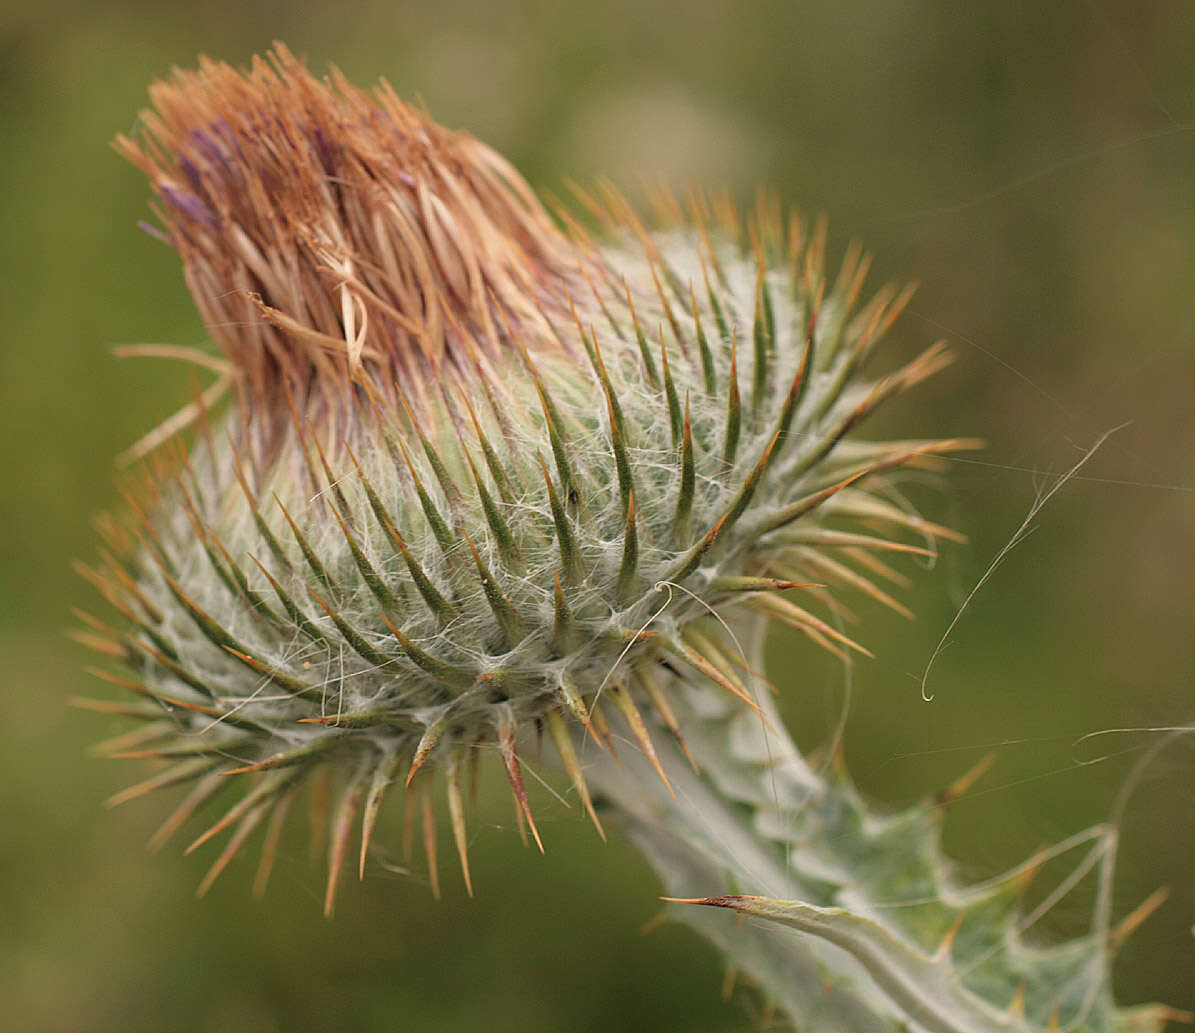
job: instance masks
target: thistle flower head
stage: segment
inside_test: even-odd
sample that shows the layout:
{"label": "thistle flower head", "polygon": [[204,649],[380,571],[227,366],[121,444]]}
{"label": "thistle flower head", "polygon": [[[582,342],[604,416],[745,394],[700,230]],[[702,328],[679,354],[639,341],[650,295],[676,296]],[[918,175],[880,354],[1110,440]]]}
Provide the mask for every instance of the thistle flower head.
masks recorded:
{"label": "thistle flower head", "polygon": [[[612,189],[580,197],[600,231],[591,236],[566,215],[562,233],[509,164],[469,136],[445,131],[383,87],[366,95],[335,73],[320,82],[281,46],[243,72],[210,61],[155,86],[140,140],[118,139],[116,147],[150,177],[159,212],[210,334],[230,360],[238,396],[223,414],[197,407],[195,443],[147,463],[150,476],[128,532],[109,525],[113,548],[92,578],[125,618],[121,629],[91,619],[86,639],[132,672],[110,676],[143,698],[119,710],[146,719],[145,731],[118,741],[117,752],[164,759],[168,766],[119,798],[186,781],[193,788],[159,834],[163,840],[230,781],[245,792],[195,844],[233,828],[212,878],[263,820],[276,829],[299,787],[330,772],[341,782],[330,833],[329,909],[357,819],[362,822],[361,865],[385,792],[395,781],[421,796],[430,834],[431,788],[442,784],[467,883],[461,765],[482,748],[497,746],[520,816],[538,840],[517,753],[526,733],[546,729],[595,824],[573,739],[578,729],[609,745],[608,711],[652,759],[651,726],[684,739],[668,696],[707,681],[751,708],[753,674],[739,657],[727,627],[787,623],[830,651],[861,650],[824,615],[830,588],[855,588],[902,608],[871,580],[892,573],[877,552],[915,552],[938,531],[889,499],[884,474],[961,442],[866,442],[850,435],[874,406],[936,371],[947,359],[939,346],[890,376],[867,378],[863,365],[910,295],[890,288],[860,303],[867,261],[852,248],[832,281],[823,272],[824,239],[765,200],[745,219],[727,201],[661,196],[646,220]],[[266,873],[277,832],[266,835]]]}

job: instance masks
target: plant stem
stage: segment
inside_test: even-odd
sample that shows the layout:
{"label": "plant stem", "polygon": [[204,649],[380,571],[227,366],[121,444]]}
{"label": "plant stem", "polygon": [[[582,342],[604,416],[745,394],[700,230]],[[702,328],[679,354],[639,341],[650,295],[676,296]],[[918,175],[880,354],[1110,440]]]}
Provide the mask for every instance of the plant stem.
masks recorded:
{"label": "plant stem", "polygon": [[[824,803],[825,783],[804,761],[768,699],[759,700],[762,717],[700,686],[684,685],[674,696],[686,744],[701,773],[696,773],[664,729],[656,729],[655,744],[675,797],[632,743],[620,748],[617,758],[587,750],[586,779],[626,824],[628,833],[659,874],[668,895],[682,898],[744,893],[829,904],[832,880],[813,880],[786,862],[785,829],[804,808]],[[729,965],[761,988],[767,1001],[782,1010],[798,1028],[849,1030],[858,1033],[894,1030],[901,1019],[853,957],[828,942],[755,921],[735,921],[730,915],[707,908],[681,906],[674,912],[722,949]]]}

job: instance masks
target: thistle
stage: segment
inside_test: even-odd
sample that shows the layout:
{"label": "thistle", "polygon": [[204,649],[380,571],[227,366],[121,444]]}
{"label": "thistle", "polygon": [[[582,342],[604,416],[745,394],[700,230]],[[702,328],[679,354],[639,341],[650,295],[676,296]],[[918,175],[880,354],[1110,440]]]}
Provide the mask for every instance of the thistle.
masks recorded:
{"label": "thistle", "polygon": [[[130,520],[101,522],[110,546],[87,575],[122,617],[118,627],[88,616],[82,638],[123,669],[98,673],[136,694],[133,702],[87,704],[144,721],[107,751],[164,763],[114,803],[173,785],[189,787],[153,841],[161,845],[219,793],[240,793],[189,849],[227,835],[201,890],[264,825],[257,889],[264,890],[282,829],[298,793],[329,788],[327,912],[349,860],[363,873],[386,795],[400,792],[422,833],[433,891],[438,894],[436,813],[446,813],[468,892],[466,775],[485,750],[498,753],[520,824],[542,850],[520,759],[547,732],[575,798],[604,839],[603,813],[630,831],[672,892],[798,927],[801,937],[725,922],[715,911],[680,907],[798,1024],[821,1028],[975,1030],[1156,1028],[1165,1010],[1119,1011],[1107,990],[1111,941],[1099,935],[1049,947],[1023,942],[1017,895],[1040,859],[981,887],[957,887],[937,844],[941,810],[964,785],[900,815],[872,814],[837,764],[817,770],[789,743],[760,675],[762,634],[784,623],[835,655],[867,652],[836,621],[839,590],[860,591],[907,613],[878,582],[903,580],[889,561],[928,553],[953,534],[898,505],[891,479],[969,441],[866,441],[853,433],[870,411],[950,361],[941,344],[889,375],[869,377],[864,367],[911,294],[889,287],[862,301],[867,259],[854,248],[827,278],[823,237],[766,199],[744,217],[726,200],[661,194],[646,218],[610,187],[579,196],[593,235],[564,210],[553,221],[514,168],[472,137],[443,130],[384,86],[366,95],[335,72],[320,82],[281,46],[243,72],[210,61],[153,86],[140,140],[118,137],[115,147],[149,176],[159,217],[221,358],[221,382],[145,443],[144,484],[130,495]],[[757,891],[799,904],[729,895]]]}

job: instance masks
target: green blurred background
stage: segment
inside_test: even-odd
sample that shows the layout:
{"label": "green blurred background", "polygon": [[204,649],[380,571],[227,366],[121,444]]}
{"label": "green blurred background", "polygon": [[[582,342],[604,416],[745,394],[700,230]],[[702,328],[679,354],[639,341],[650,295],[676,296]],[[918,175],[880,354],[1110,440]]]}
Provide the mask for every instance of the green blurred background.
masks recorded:
{"label": "green blurred background", "polygon": [[[0,492],[0,650],[6,734],[0,772],[0,1022],[11,1030],[239,1033],[400,1030],[752,1030],[759,1008],[744,992],[722,1003],[719,959],[683,928],[640,929],[657,911],[651,871],[623,844],[602,845],[582,821],[539,794],[547,857],[520,848],[506,799],[488,800],[472,849],[478,898],[469,902],[446,865],[446,900],[434,904],[422,879],[374,868],[362,885],[347,885],[335,922],[320,918],[321,874],[298,837],[288,841],[266,901],[250,897],[251,860],[236,864],[203,902],[192,895],[213,854],[147,856],[141,846],[167,810],[163,799],[106,812],[101,801],[145,769],[85,755],[117,722],[66,708],[70,694],[106,694],[79,670],[87,658],[64,638],[72,606],[95,602],[68,564],[94,555],[91,514],[115,503],[111,458],[188,396],[191,373],[165,363],[116,361],[109,347],[138,341],[203,342],[173,256],[134,226],[147,213],[144,183],[106,148],[114,132],[130,130],[149,81],[202,52],[240,64],[279,37],[321,71],[333,60],[361,84],[383,75],[450,126],[467,128],[502,150],[544,190],[605,173],[633,191],[639,176],[728,186],[745,199],[763,182],[808,212],[828,214],[836,249],[855,236],[877,252],[877,278],[915,278],[925,285],[898,329],[894,355],[946,336],[961,361],[871,429],[910,435],[983,435],[982,465],[958,463],[918,501],[974,539],[916,578],[915,624],[862,605],[863,637],[880,658],[856,668],[847,752],[855,777],[879,799],[899,805],[941,786],[994,749],[998,765],[952,813],[946,839],[967,872],[982,876],[1103,817],[1149,736],[1109,736],[1076,748],[1075,738],[1102,728],[1190,723],[1195,709],[1195,405],[1195,5],[1160,0],[735,2],[467,3],[452,1],[301,5],[273,0],[192,4],[12,0],[0,15],[0,311],[7,322],[0,364],[5,481]],[[1116,973],[1122,998],[1195,1006],[1195,748],[1180,740],[1149,768],[1129,807],[1116,895],[1122,912],[1165,883],[1172,899],[1127,946]],[[967,613],[933,675],[934,703],[920,701],[919,674],[963,595],[1018,525],[1050,472],[1067,468],[1100,431],[1133,420],[1053,502]],[[822,739],[842,699],[841,671],[790,642],[777,641],[791,718],[804,745]],[[1045,923],[1056,932],[1079,929],[1089,897],[1081,890]],[[380,835],[393,849],[401,836],[395,808]],[[1102,765],[1077,761],[1124,750]]]}

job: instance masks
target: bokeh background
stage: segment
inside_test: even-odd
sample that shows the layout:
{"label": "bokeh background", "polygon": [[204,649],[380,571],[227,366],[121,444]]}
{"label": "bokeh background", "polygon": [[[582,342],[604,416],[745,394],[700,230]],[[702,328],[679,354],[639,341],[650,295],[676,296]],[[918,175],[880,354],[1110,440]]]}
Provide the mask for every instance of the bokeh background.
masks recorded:
{"label": "bokeh background", "polygon": [[[114,132],[131,130],[148,81],[204,52],[239,64],[280,37],[321,71],[332,60],[362,84],[382,75],[445,122],[487,138],[547,191],[606,174],[633,192],[639,177],[723,186],[748,199],[759,182],[832,223],[833,254],[858,237],[876,252],[877,278],[917,278],[924,286],[895,334],[894,356],[942,336],[954,342],[958,364],[884,418],[882,429],[909,435],[981,435],[990,443],[977,463],[957,463],[918,500],[973,539],[915,578],[915,624],[862,605],[863,637],[880,659],[856,667],[846,755],[858,781],[894,806],[936,789],[993,751],[997,766],[951,813],[946,840],[966,871],[983,876],[1102,818],[1153,735],[1110,735],[1075,746],[1084,732],[1185,724],[1195,715],[1195,334],[1195,8],[1185,0],[974,0],[966,5],[904,0],[515,3],[508,0],[304,4],[266,0],[175,5],[133,0],[10,0],[0,15],[0,451],[0,716],[0,1025],[12,1030],[241,1033],[398,1030],[723,1031],[759,1029],[759,1004],[741,990],[725,1003],[718,957],[683,928],[640,929],[657,913],[653,875],[626,845],[602,845],[581,819],[539,794],[547,857],[520,848],[506,799],[487,800],[474,834],[476,901],[445,868],[446,899],[435,904],[422,879],[374,867],[361,886],[348,885],[333,923],[320,917],[321,872],[298,837],[288,842],[266,900],[250,897],[251,859],[235,865],[203,902],[192,894],[212,855],[148,857],[141,846],[167,810],[163,799],[106,812],[101,801],[145,769],[86,756],[88,743],[120,729],[105,717],[67,709],[69,695],[106,693],[79,670],[87,657],[64,638],[72,607],[95,602],[69,561],[94,556],[91,514],[116,505],[111,458],[189,396],[191,372],[164,363],[114,360],[110,346],[143,341],[204,342],[172,254],[134,227],[147,211],[143,182],[106,148]],[[1115,979],[1122,998],[1195,1006],[1195,748],[1180,739],[1149,766],[1128,807],[1116,897],[1121,913],[1164,884],[1173,895],[1124,950]],[[967,612],[933,673],[934,703],[921,702],[918,678],[954,610],[1054,474],[1069,467],[1101,431],[1132,420],[1052,502]],[[804,745],[823,739],[842,701],[842,671],[785,639],[774,642],[791,718]],[[1080,928],[1091,895],[1083,887],[1043,924],[1058,933]],[[396,847],[400,820],[392,808],[380,838]]]}

